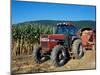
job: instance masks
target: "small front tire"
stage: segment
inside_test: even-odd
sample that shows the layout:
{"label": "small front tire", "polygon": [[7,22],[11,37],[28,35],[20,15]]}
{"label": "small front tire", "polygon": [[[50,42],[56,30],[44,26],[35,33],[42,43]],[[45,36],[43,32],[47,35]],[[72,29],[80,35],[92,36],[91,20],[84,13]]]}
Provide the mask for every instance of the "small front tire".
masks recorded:
{"label": "small front tire", "polygon": [[38,48],[34,48],[33,53],[34,61],[39,64],[41,63],[42,56],[41,55],[41,48],[37,47]]}

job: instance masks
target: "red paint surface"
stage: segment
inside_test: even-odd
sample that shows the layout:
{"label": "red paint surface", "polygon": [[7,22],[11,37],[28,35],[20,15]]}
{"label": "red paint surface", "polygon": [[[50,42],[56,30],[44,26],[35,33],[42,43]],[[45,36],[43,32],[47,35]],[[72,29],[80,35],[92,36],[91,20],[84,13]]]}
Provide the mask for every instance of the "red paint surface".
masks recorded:
{"label": "red paint surface", "polygon": [[48,43],[48,47],[49,47],[51,51],[53,47],[57,45],[57,40],[64,40],[64,34],[51,34],[49,35],[48,36],[49,40],[50,39]]}
{"label": "red paint surface", "polygon": [[81,37],[83,46],[89,48],[91,48],[92,50],[93,44],[88,43],[90,42],[94,42],[95,38],[94,33],[93,31],[88,31],[88,32],[84,34],[83,33]]}

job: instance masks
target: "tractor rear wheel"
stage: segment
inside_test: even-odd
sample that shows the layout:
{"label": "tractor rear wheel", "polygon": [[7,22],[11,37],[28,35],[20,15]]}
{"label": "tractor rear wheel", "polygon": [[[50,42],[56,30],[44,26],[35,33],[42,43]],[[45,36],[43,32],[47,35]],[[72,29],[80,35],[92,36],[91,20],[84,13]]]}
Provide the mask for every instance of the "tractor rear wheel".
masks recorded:
{"label": "tractor rear wheel", "polygon": [[38,48],[34,48],[33,53],[34,61],[39,64],[41,63],[42,56],[41,53],[41,48],[37,47]]}
{"label": "tractor rear wheel", "polygon": [[52,64],[57,67],[57,66],[61,66],[65,64],[66,62],[67,57],[67,53],[66,49],[62,46],[60,45],[58,45],[54,47],[51,53],[51,56]]}
{"label": "tractor rear wheel", "polygon": [[80,39],[76,39],[73,43],[72,45],[72,49],[73,55],[76,59],[80,59],[84,54],[84,53],[81,40]]}

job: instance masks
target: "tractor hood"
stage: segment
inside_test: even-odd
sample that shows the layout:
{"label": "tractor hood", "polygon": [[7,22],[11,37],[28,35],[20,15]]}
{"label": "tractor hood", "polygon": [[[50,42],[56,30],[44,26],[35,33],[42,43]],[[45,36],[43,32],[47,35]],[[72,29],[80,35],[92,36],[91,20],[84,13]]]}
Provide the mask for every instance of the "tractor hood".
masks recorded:
{"label": "tractor hood", "polygon": [[49,42],[47,41],[59,40],[64,40],[64,34],[51,34],[47,35],[49,34],[43,34],[45,35],[41,35],[40,40],[40,41]]}
{"label": "tractor hood", "polygon": [[65,39],[64,34],[42,34],[40,37],[40,46],[41,46],[43,50],[51,51],[52,49],[53,47],[54,49],[54,45],[55,47],[58,43],[59,42],[63,41]]}
{"label": "tractor hood", "polygon": [[64,40],[64,34],[51,34],[47,36],[49,37],[47,38],[51,39],[60,40]]}

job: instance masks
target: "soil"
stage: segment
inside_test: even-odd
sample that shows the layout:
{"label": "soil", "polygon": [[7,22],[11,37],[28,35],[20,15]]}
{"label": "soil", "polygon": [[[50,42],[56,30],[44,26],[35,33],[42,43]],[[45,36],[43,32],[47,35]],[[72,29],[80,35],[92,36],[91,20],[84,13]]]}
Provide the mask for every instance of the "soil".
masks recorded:
{"label": "soil", "polygon": [[95,50],[87,50],[84,55],[81,59],[70,59],[65,65],[60,67],[56,67],[52,66],[51,60],[44,61],[44,62],[40,64],[36,64],[34,61],[34,59],[32,55],[30,55],[25,57],[21,56],[20,58],[14,59],[12,61],[11,65],[12,69],[11,67],[12,71],[12,73],[32,73],[43,72],[47,72],[62,71],[77,70],[91,69],[95,69],[96,68],[96,64],[95,57],[96,59],[95,55],[96,56]]}

